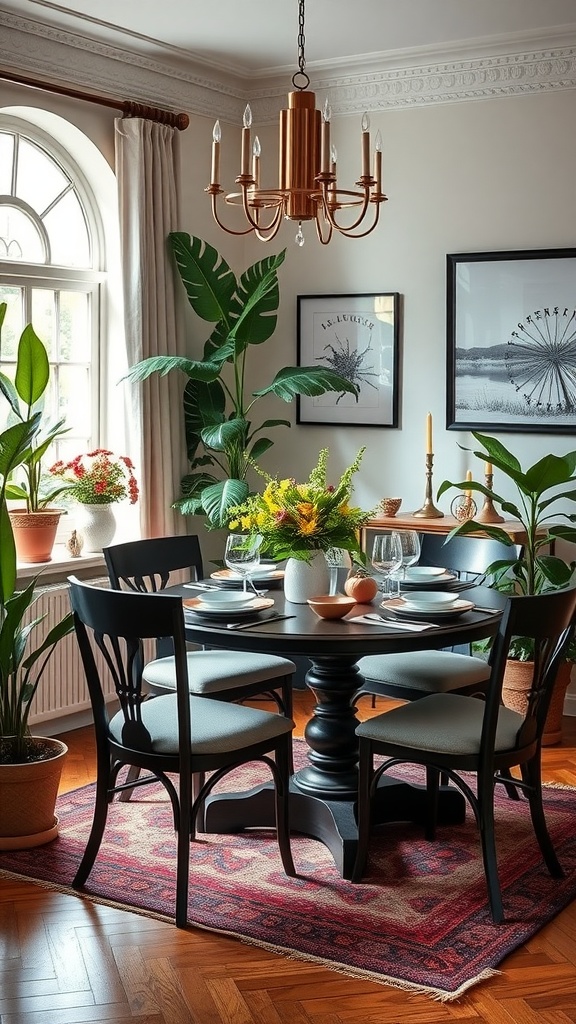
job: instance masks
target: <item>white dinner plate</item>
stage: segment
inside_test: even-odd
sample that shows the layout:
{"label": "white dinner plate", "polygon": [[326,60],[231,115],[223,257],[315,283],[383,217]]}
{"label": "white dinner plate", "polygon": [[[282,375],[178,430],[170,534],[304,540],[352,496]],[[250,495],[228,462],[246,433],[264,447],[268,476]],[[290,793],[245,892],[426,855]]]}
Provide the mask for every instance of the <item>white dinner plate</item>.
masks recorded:
{"label": "white dinner plate", "polygon": [[427,578],[441,576],[447,572],[446,568],[431,566],[423,566],[415,565],[407,568],[406,575],[407,580],[413,580],[418,581]]}
{"label": "white dinner plate", "polygon": [[400,619],[404,618],[418,620],[433,620],[454,618],[468,611],[472,610],[475,606],[473,602],[459,599],[447,609],[432,608],[424,609],[408,608],[406,602],[401,598],[395,598],[382,602],[380,607],[385,611],[392,613]]}
{"label": "white dinner plate", "polygon": [[252,616],[256,613],[274,606],[273,599],[255,597],[249,604],[244,604],[240,607],[235,606],[229,609],[213,608],[208,608],[199,597],[183,599],[183,603],[185,614],[192,613],[194,617],[213,620],[234,620]]}
{"label": "white dinner plate", "polygon": [[[238,573],[227,568],[212,572],[210,578],[222,585],[232,586],[236,587],[242,583],[242,576]],[[250,579],[255,582],[281,582],[284,578],[284,570],[266,568],[257,570],[250,574]]]}
{"label": "white dinner plate", "polygon": [[404,579],[401,573],[395,573],[392,578],[400,583],[401,589],[411,590],[419,590],[429,588],[433,589],[452,582],[457,579],[455,574],[447,571],[439,575],[432,576],[416,580],[408,578]]}

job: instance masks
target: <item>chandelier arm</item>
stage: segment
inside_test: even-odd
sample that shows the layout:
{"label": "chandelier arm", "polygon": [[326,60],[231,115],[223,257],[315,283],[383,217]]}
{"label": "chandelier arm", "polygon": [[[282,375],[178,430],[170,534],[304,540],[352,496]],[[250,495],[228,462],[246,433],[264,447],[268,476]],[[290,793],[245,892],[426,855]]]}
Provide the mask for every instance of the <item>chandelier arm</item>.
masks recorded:
{"label": "chandelier arm", "polygon": [[365,237],[373,231],[379,222],[380,205],[376,205],[374,220],[372,224],[369,228],[362,232],[352,233],[352,228],[342,228],[337,225],[339,224],[334,223],[334,227],[339,233],[345,237],[354,238],[360,238]]}
{"label": "chandelier arm", "polygon": [[[360,212],[355,221],[346,227],[346,232],[354,231],[362,222],[367,212],[370,199],[370,192],[368,186],[364,186],[364,195]],[[339,226],[330,208],[325,196],[322,197],[325,205],[325,209],[327,218],[333,226],[333,227],[342,232],[343,229]],[[362,237],[360,236],[352,236],[355,237]]]}
{"label": "chandelier arm", "polygon": [[218,215],[217,206],[217,195],[212,195],[212,214],[215,221],[221,229],[230,234],[237,236],[241,236],[249,234],[253,229],[249,227],[243,230],[235,230],[227,227],[221,220]]}
{"label": "chandelier arm", "polygon": [[324,218],[325,222],[328,226],[328,230],[326,235],[323,234],[322,228],[319,217],[321,212],[324,213],[318,205],[316,209],[315,221],[316,231],[318,239],[322,245],[327,245],[330,241],[332,237],[333,231],[332,223]]}
{"label": "chandelier arm", "polygon": [[[251,226],[251,229],[260,237],[259,232],[263,232],[265,236],[260,240],[265,240],[268,238],[272,238],[278,229],[282,214],[282,204],[278,204],[273,218],[269,225],[263,226],[259,223],[259,218],[255,219],[252,215],[248,202],[248,195],[247,188],[242,185],[242,204],[245,216]],[[273,231],[273,234],[268,233]]]}

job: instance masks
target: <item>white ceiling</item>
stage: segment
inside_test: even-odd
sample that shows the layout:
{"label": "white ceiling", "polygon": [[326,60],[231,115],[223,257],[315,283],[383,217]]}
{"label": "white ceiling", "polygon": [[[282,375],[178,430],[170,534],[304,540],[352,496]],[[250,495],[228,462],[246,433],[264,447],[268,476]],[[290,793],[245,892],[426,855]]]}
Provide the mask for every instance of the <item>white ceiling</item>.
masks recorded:
{"label": "white ceiling", "polygon": [[[46,0],[2,0],[1,11],[135,52],[148,58],[181,65],[185,59],[243,77],[253,74],[261,76],[297,68],[298,0],[103,0],[75,0],[60,4]],[[348,62],[356,64],[373,59],[378,55],[405,60],[411,53],[492,52],[498,47],[555,43],[559,46],[576,28],[576,0],[306,0],[306,57],[308,69],[336,66],[342,71]]]}

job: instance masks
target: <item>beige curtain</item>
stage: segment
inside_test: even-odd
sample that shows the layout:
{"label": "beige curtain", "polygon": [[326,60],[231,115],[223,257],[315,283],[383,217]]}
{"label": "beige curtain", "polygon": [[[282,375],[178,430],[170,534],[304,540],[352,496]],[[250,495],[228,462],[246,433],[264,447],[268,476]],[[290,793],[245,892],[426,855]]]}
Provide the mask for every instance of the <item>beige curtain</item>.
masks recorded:
{"label": "beige curtain", "polygon": [[[140,118],[116,119],[116,168],[119,190],[121,240],[126,338],[129,367],[144,358],[159,355],[185,355],[183,330],[177,316],[176,278],[166,242],[169,232],[179,229],[176,174],[176,129]],[[126,385],[127,433],[130,454],[137,466],[141,493],[139,505],[142,537],[150,537],[186,533],[186,518],[170,507],[180,492],[180,481],[187,468],[183,422],[182,398],[185,381],[181,374],[175,372],[165,377],[155,375],[146,382]]]}

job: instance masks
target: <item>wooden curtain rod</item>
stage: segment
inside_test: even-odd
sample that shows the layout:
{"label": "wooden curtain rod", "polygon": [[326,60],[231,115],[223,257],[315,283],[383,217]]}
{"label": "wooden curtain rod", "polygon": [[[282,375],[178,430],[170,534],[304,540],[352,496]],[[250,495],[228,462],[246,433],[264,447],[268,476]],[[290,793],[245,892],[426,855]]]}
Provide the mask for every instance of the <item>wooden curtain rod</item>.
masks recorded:
{"label": "wooden curtain rod", "polygon": [[171,126],[181,131],[186,129],[189,124],[189,116],[184,113],[176,113],[129,101],[121,101],[102,96],[82,92],[63,86],[47,83],[39,80],[0,70],[0,79],[30,87],[105,106],[122,111],[123,117],[139,117]]}

